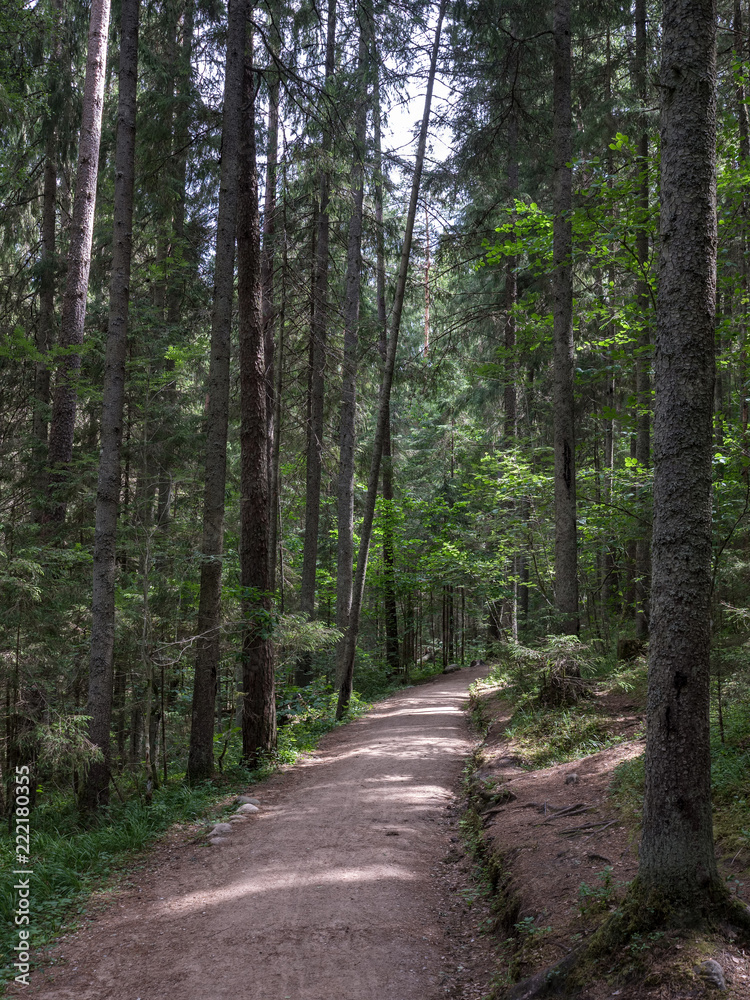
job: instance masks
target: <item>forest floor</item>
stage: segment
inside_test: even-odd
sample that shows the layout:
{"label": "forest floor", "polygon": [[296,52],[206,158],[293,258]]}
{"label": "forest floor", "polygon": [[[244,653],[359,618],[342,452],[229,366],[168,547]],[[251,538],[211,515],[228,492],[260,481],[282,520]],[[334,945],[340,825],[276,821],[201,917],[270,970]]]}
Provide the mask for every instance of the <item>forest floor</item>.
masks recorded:
{"label": "forest floor", "polygon": [[[442,676],[378,703],[369,714],[323,737],[315,753],[247,791],[260,801],[260,812],[235,821],[222,843],[208,844],[206,824],[175,827],[126,874],[93,899],[79,927],[45,951],[27,986],[9,985],[7,995],[51,1000],[425,1000],[474,1000],[504,996],[512,982],[555,963],[590,932],[620,897],[638,862],[632,836],[608,796],[614,766],[641,751],[642,708],[627,695],[599,694],[597,706],[625,742],[576,761],[535,770],[521,768],[522,749],[504,732],[511,713],[495,688],[481,688],[472,700],[487,733],[481,745],[465,711],[469,684],[487,671],[483,668]],[[716,959],[725,971],[727,999],[750,1000],[750,953],[722,938],[665,937],[639,942],[626,983],[611,980],[605,967],[593,971],[585,1000],[684,1000],[716,994],[692,969],[703,960]],[[488,852],[504,866],[503,897],[490,900],[484,893]],[[479,824],[485,860],[467,851],[467,806],[474,805],[474,831]],[[502,792],[499,804],[481,803],[476,789]],[[739,885],[747,873],[736,858],[731,873]],[[506,927],[490,932],[506,900]]]}

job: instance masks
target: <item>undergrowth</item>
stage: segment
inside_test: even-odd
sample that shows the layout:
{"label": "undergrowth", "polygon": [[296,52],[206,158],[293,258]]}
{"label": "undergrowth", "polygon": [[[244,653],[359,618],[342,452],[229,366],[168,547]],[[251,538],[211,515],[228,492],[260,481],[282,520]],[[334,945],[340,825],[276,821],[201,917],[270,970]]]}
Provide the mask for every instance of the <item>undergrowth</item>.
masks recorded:
{"label": "undergrowth", "polygon": [[[750,711],[747,703],[737,703],[723,708],[723,742],[716,711],[712,710],[711,752],[712,800],[714,808],[714,825],[716,838],[725,853],[743,851],[750,852]],[[617,765],[615,770],[611,790],[613,799],[633,827],[640,829],[644,786],[644,757],[642,755]]]}
{"label": "undergrowth", "polygon": [[597,712],[593,705],[579,705],[572,708],[535,708],[527,705],[516,711],[506,729],[506,735],[514,742],[514,752],[526,767],[536,769],[579,759],[622,742],[622,737],[611,731],[608,719]]}

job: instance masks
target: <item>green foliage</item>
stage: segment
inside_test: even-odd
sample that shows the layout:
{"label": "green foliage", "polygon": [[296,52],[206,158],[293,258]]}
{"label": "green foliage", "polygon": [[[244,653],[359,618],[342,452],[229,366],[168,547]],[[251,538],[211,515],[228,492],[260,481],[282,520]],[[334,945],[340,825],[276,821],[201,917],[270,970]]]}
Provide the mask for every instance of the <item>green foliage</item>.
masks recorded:
{"label": "green foliage", "polygon": [[589,705],[579,704],[574,709],[522,707],[515,712],[506,730],[506,734],[514,742],[514,752],[519,751],[525,766],[536,769],[575,760],[619,743],[624,738],[610,731],[608,720]]}
{"label": "green foliage", "polygon": [[[716,708],[712,709],[711,746],[711,775],[715,833],[726,851],[750,850],[750,815],[747,790],[750,777],[750,719],[746,703],[739,702],[724,707],[724,742],[721,738]],[[617,765],[613,776],[612,794],[615,801],[632,823],[639,825],[641,819],[644,784],[644,759],[642,755]]]}
{"label": "green foliage", "polygon": [[85,770],[89,764],[103,759],[102,751],[89,741],[87,734],[89,717],[84,715],[71,715],[56,718],[42,724],[37,724],[32,731],[21,738],[22,745],[33,752],[40,767],[56,771],[63,769],[68,773],[74,773],[81,769]]}
{"label": "green foliage", "polygon": [[612,866],[607,866],[599,873],[597,885],[591,886],[585,882],[581,883],[578,892],[578,908],[581,919],[584,920],[610,909],[616,897],[616,888],[612,876]]}
{"label": "green foliage", "polygon": [[[206,812],[217,796],[217,791],[207,784],[190,787],[178,782],[173,782],[153,793],[153,802],[149,805],[135,797],[125,804],[113,804],[91,829],[83,829],[70,796],[50,795],[33,811],[31,818],[31,859],[34,919],[31,925],[31,946],[37,947],[45,943],[76,913],[81,911],[86,896],[93,890],[103,885],[108,877],[175,822],[193,822]],[[0,945],[7,955],[18,940],[12,912],[16,902],[11,879],[5,879],[0,894]],[[12,869],[15,847],[6,828],[0,836],[0,858],[6,871]],[[7,965],[0,973],[0,978],[10,979],[15,971]]]}
{"label": "green foliage", "polygon": [[298,657],[300,653],[307,652],[311,653],[333,648],[342,636],[340,631],[319,621],[312,621],[301,615],[287,614],[277,617],[273,634],[277,655],[277,666],[282,666]]}
{"label": "green foliage", "polygon": [[536,923],[537,918],[530,916],[526,916],[514,924],[514,928],[522,944],[528,941],[536,941],[553,931],[551,926],[541,926]]}

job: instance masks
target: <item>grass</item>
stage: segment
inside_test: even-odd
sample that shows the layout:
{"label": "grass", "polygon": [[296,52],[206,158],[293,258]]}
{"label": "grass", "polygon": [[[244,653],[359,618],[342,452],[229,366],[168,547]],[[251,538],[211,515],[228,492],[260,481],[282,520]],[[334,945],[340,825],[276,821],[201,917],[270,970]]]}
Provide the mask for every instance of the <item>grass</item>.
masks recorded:
{"label": "grass", "polygon": [[[192,787],[174,782],[155,793],[150,806],[135,798],[125,803],[111,806],[105,815],[91,829],[83,829],[73,802],[58,795],[52,796],[32,812],[31,823],[32,838],[31,865],[32,912],[31,947],[37,947],[49,941],[73,913],[82,912],[84,900],[119,867],[176,822],[192,822],[213,805],[217,796],[217,789],[206,783]],[[14,920],[15,894],[11,879],[5,879],[0,890],[0,946],[6,955],[18,939]],[[7,872],[16,867],[12,842],[6,832],[0,843],[0,861]],[[0,969],[0,981],[12,978],[12,969]]]}
{"label": "grass", "polygon": [[[712,711],[711,748],[712,799],[714,810],[714,825],[716,838],[726,853],[743,850],[750,851],[750,706],[746,703],[736,703],[724,708],[724,741],[722,742],[716,712]],[[613,799],[633,825],[640,826],[644,785],[644,759],[642,755],[619,764],[615,770],[612,786]]]}
{"label": "grass", "polygon": [[523,765],[531,769],[538,769],[582,758],[622,742],[622,737],[612,732],[609,727],[609,720],[597,712],[593,706],[580,704],[572,708],[536,708],[526,705],[516,711],[506,729],[506,734],[514,743],[514,752],[520,756]]}

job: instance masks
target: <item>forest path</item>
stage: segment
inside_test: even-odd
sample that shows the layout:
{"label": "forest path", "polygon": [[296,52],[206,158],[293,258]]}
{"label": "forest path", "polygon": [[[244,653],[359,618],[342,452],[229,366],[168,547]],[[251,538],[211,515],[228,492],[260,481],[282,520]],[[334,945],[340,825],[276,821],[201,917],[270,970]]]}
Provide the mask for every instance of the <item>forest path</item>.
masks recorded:
{"label": "forest path", "polygon": [[445,994],[440,981],[450,958],[439,910],[447,906],[445,889],[435,877],[437,863],[449,846],[448,807],[459,789],[460,773],[473,742],[463,708],[469,683],[487,670],[480,668],[443,676],[377,704],[369,714],[325,736],[314,755],[251,791],[262,801],[262,813],[235,827],[227,843],[214,847],[182,841],[157,848],[103,912],[60,943],[49,956],[56,964],[34,971],[30,987],[11,987],[9,995],[61,1000],[360,1000],[429,1000]]}

